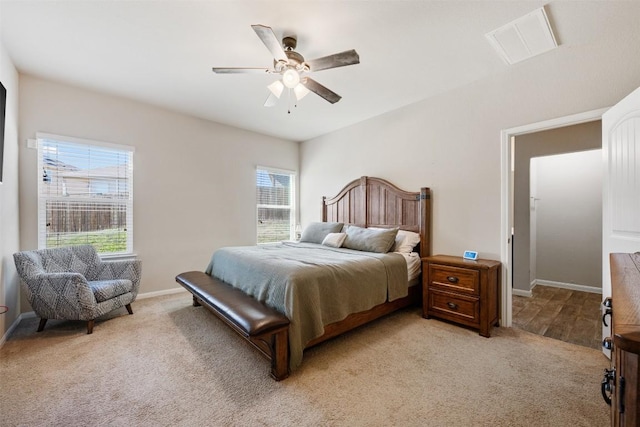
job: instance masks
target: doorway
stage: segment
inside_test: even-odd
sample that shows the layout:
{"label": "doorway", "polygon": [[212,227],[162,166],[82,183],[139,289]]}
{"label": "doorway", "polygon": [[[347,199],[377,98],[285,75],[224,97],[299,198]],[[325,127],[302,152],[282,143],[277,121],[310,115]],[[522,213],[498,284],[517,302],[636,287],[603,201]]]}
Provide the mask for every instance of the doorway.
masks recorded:
{"label": "doorway", "polygon": [[[504,130],[501,133],[501,225],[501,239],[503,243],[501,250],[501,260],[504,267],[502,273],[501,322],[503,326],[509,327],[513,326],[512,316],[513,312],[512,296],[513,294],[514,274],[513,262],[514,256],[514,244],[517,240],[514,225],[514,187],[515,165],[515,150],[516,138],[523,135],[585,123],[599,121],[606,110],[605,108],[547,121]],[[525,276],[529,277],[528,269]]]}
{"label": "doorway", "polygon": [[[601,347],[600,306],[602,299],[602,267],[601,263],[602,241],[602,182],[602,148],[536,157],[530,159],[529,207],[530,221],[530,285],[514,282],[513,309],[513,323],[515,327],[540,335],[596,349]],[[584,146],[600,144],[601,127],[599,121],[567,127],[562,131],[573,131],[580,139],[584,138]],[[514,259],[516,269],[519,264],[517,255]],[[515,218],[516,228],[520,219]],[[590,131],[592,141],[587,140]],[[517,285],[525,285],[523,290]]]}

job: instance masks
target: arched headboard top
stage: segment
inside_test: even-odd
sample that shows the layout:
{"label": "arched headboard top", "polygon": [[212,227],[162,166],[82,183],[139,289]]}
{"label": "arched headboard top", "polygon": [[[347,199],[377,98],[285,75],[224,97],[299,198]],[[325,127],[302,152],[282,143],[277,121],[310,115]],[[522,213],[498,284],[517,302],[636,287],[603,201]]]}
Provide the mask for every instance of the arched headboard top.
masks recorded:
{"label": "arched headboard top", "polygon": [[364,176],[349,183],[333,197],[323,197],[322,204],[322,222],[337,222],[364,227],[397,227],[401,229],[415,232],[421,234],[420,252],[422,257],[430,255],[431,241],[430,237],[431,221],[431,193],[429,188],[425,187],[416,192],[402,190],[384,179]]}

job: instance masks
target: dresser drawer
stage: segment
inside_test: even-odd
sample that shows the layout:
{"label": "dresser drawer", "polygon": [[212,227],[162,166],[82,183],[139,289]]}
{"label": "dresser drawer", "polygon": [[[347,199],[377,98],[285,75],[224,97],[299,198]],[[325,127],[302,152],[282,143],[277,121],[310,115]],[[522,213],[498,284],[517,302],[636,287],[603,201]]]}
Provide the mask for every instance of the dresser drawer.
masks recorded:
{"label": "dresser drawer", "polygon": [[480,311],[479,307],[480,299],[476,297],[442,291],[435,289],[429,290],[428,312],[433,315],[455,321],[461,321],[466,324],[473,325],[479,324],[480,318]]}
{"label": "dresser drawer", "polygon": [[479,295],[480,283],[480,274],[478,270],[435,264],[429,264],[429,271],[430,285],[441,287],[446,290],[476,295]]}

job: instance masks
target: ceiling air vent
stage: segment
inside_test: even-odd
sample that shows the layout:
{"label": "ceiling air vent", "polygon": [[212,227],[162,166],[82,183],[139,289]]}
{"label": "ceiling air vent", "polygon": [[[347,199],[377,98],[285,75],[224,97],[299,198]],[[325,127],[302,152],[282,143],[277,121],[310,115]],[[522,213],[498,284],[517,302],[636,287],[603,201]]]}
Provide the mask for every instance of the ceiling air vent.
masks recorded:
{"label": "ceiling air vent", "polygon": [[549,23],[544,7],[532,12],[514,21],[486,34],[486,36],[492,45],[506,62],[511,65],[556,48],[557,44]]}

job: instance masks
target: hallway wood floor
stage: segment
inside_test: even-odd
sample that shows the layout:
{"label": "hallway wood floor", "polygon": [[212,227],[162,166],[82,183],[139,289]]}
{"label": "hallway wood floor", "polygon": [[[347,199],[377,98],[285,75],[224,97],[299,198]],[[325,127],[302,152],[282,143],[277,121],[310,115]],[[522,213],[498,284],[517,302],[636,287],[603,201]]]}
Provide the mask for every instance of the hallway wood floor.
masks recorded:
{"label": "hallway wood floor", "polygon": [[600,349],[602,340],[601,314],[600,307],[602,295],[593,293],[536,285],[532,291],[532,297],[513,296],[513,326],[536,334],[588,347]]}

